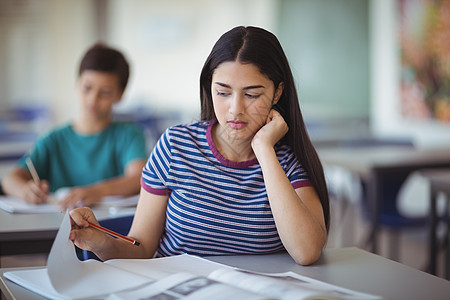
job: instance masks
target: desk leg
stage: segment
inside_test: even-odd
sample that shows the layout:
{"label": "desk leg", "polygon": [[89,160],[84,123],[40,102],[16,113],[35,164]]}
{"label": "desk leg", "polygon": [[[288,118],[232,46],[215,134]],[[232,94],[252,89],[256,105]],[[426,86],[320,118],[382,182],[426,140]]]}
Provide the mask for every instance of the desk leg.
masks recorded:
{"label": "desk leg", "polygon": [[437,227],[437,216],[436,207],[437,193],[432,186],[431,188],[430,201],[430,206],[429,229],[429,273],[436,275],[436,270],[437,252],[437,232],[436,234]]}
{"label": "desk leg", "polygon": [[445,242],[445,278],[450,281],[450,247],[449,242],[450,244],[450,230],[449,226],[450,226],[449,222],[450,212],[449,213],[450,200],[449,198],[450,194],[446,193],[445,198],[445,202],[446,201],[444,218],[446,227],[444,239],[445,239],[444,244]]}
{"label": "desk leg", "polygon": [[367,194],[368,204],[371,208],[371,221],[370,236],[369,236],[371,244],[371,252],[377,253],[378,249],[378,241],[377,243],[378,234],[380,206],[380,202],[378,200],[382,190],[382,182],[378,179],[378,175],[374,172],[372,172],[368,181],[367,190]]}

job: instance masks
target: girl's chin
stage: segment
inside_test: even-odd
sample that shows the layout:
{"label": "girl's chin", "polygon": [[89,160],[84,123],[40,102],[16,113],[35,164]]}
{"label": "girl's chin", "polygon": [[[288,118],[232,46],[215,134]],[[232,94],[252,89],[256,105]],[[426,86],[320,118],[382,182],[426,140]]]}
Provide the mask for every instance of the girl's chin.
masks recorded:
{"label": "girl's chin", "polygon": [[228,128],[226,131],[226,134],[229,140],[235,141],[240,140],[244,141],[245,140],[251,140],[255,134],[250,132],[249,131],[244,129],[238,130]]}

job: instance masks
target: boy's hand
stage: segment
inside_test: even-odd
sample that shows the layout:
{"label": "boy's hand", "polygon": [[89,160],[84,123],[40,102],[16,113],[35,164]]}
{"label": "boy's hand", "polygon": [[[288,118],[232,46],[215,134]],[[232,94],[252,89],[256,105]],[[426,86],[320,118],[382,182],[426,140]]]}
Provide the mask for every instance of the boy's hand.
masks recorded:
{"label": "boy's hand", "polygon": [[30,180],[26,182],[26,183],[23,190],[23,196],[22,198],[27,202],[33,204],[42,204],[47,203],[49,194],[49,183],[45,180],[41,180],[41,181],[37,183],[33,180]]}
{"label": "boy's hand", "polygon": [[62,209],[71,209],[77,207],[86,206],[90,206],[97,203],[101,201],[102,197],[95,187],[75,187],[71,188],[70,192],[59,204]]}

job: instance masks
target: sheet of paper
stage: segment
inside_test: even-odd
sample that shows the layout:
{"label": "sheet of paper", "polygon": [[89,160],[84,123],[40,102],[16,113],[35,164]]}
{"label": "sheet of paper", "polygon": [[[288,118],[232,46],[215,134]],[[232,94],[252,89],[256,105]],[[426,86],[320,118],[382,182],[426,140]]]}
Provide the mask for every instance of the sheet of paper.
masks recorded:
{"label": "sheet of paper", "polygon": [[[139,286],[153,281],[146,277],[125,271],[104,263],[95,260],[83,261],[78,260],[73,243],[68,239],[71,229],[70,218],[67,212],[56,237],[48,258],[46,269],[36,269],[21,271],[13,271],[5,273],[5,277],[14,281],[29,289],[53,299],[59,299],[63,298],[76,299],[96,297]],[[56,291],[56,297],[50,297],[47,295],[54,295]]]}
{"label": "sheet of paper", "polygon": [[107,261],[106,263],[144,276],[156,280],[160,279],[175,273],[186,272],[199,276],[208,276],[210,273],[219,268],[224,269],[234,269],[234,268],[218,263],[210,261],[200,257],[187,254],[183,254],[181,255],[150,259],[116,259]]}
{"label": "sheet of paper", "polygon": [[50,280],[54,288],[60,293],[73,298],[77,297],[82,298],[112,293],[112,292],[137,286],[149,282],[149,278],[125,272],[123,270],[112,267],[96,260],[91,260],[82,262],[77,258],[73,243],[69,240],[69,236],[71,229],[70,216],[66,213],[49,255],[47,269]]}
{"label": "sheet of paper", "polygon": [[40,213],[59,212],[60,208],[55,204],[47,204],[33,205],[28,203],[23,200],[11,197],[0,196],[0,208],[10,213]]}
{"label": "sheet of paper", "polygon": [[274,299],[319,299],[364,300],[381,300],[383,297],[359,292],[333,285],[291,272],[281,273],[260,273],[241,270],[218,269],[210,274],[209,278],[222,282],[224,282],[240,288],[258,293]]}
{"label": "sheet of paper", "polygon": [[[61,208],[56,203],[65,197],[63,196],[68,194],[67,190],[62,191],[57,191],[56,195],[51,195],[51,199],[52,199],[49,203],[36,205],[27,203],[23,200],[14,197],[0,196],[0,208],[10,213],[39,213],[60,212]],[[135,207],[137,204],[140,195],[135,195],[130,197],[108,196],[103,198],[101,202],[94,207],[103,208],[108,208],[116,210],[119,214],[122,208]]]}
{"label": "sheet of paper", "polygon": [[149,299],[169,299],[174,300],[178,299],[189,300],[207,300],[211,299],[220,300],[257,300],[268,299],[267,297],[252,293],[248,291],[214,281],[202,276],[193,275],[192,273],[177,273],[152,284],[150,284],[136,290],[120,292],[109,296],[106,300],[126,300]]}
{"label": "sheet of paper", "polygon": [[46,298],[51,299],[58,299],[63,300],[71,298],[63,295],[62,295],[55,290],[52,285],[49,278],[47,273],[47,269],[45,267],[38,269],[26,270],[22,270],[6,272],[4,274],[5,277],[10,280],[21,286],[22,286],[31,291],[41,295]]}

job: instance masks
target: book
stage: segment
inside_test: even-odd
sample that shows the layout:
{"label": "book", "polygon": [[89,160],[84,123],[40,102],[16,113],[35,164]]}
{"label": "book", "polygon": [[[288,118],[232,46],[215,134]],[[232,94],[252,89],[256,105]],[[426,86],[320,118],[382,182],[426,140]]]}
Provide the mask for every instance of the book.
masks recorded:
{"label": "book", "polygon": [[244,270],[229,268],[220,268],[206,276],[202,276],[186,272],[180,272],[133,290],[114,293],[108,296],[106,300],[155,300],[159,299],[202,300],[212,299],[219,300],[237,299],[254,300],[269,299],[294,300],[377,300],[383,298],[378,296],[354,291],[319,281],[293,272],[277,273],[257,273]]}
{"label": "book", "polygon": [[323,282],[291,272],[283,273],[257,273],[224,265],[196,256],[186,254],[170,257],[147,259],[115,259],[102,262],[95,260],[82,261],[78,260],[73,243],[68,239],[71,228],[69,215],[67,211],[58,232],[48,258],[47,267],[35,269],[15,270],[4,273],[5,278],[49,299],[106,299],[110,300],[159,299],[306,299],[374,300],[383,298],[377,296],[347,289]]}
{"label": "book", "polygon": [[[49,202],[44,204],[31,204],[21,199],[13,197],[4,196],[0,196],[0,208],[10,213],[43,213],[60,212],[61,210],[57,203],[66,197],[71,189],[63,188],[55,192],[54,194],[50,195]],[[102,201],[94,206],[96,208],[108,208],[112,210],[119,208],[133,207],[137,205],[139,195],[134,195],[129,197],[113,196],[108,196],[103,198]]]}

